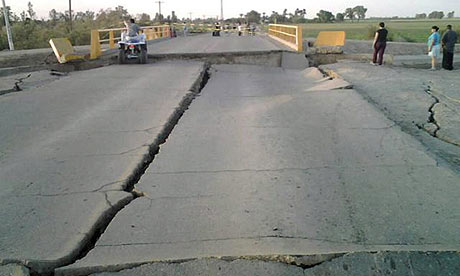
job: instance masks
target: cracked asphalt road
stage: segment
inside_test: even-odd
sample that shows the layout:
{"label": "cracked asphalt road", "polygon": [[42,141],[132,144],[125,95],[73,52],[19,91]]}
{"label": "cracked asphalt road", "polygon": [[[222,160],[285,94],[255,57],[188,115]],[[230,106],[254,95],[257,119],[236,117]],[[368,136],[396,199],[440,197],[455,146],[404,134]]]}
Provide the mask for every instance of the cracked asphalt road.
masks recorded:
{"label": "cracked asphalt road", "polygon": [[[126,191],[128,183],[149,153],[149,148],[167,125],[183,99],[203,73],[203,64],[172,62],[129,67],[113,66],[89,71],[72,73],[71,77],[61,78],[41,87],[0,96],[0,263],[21,263],[31,268],[35,272],[48,272],[59,266],[73,262],[94,236],[94,232],[114,213],[132,200],[133,195]],[[174,82],[170,82],[171,76],[178,76]]]}
{"label": "cracked asphalt road", "polygon": [[[197,82],[203,81],[204,64],[191,62],[165,62],[146,65],[116,66],[75,73],[32,90],[2,95],[0,101],[0,272],[19,271],[25,275],[30,270],[41,275],[88,275],[101,272],[105,275],[209,274],[226,275],[364,275],[365,269],[374,268],[389,275],[404,275],[429,269],[453,276],[458,271],[460,239],[457,235],[460,219],[456,212],[460,207],[459,175],[432,155],[425,145],[412,137],[365,100],[346,81],[326,78],[315,68],[299,71],[244,65],[220,65],[212,68],[210,81],[196,99]],[[308,264],[291,262],[293,256],[312,256]],[[434,100],[425,92],[421,106],[432,105]],[[425,251],[454,251],[434,256]],[[152,164],[144,170],[152,154],[156,154]],[[153,147],[161,144],[159,152]]]}
{"label": "cracked asphalt road", "polygon": [[145,196],[136,199],[119,212],[88,255],[72,265],[56,269],[56,275],[85,275],[129,268],[154,261],[170,261],[223,256],[320,255],[328,253],[382,251],[459,250],[460,242],[457,232],[460,220],[452,211],[460,208],[458,184],[460,177],[449,168],[441,166],[416,139],[407,134],[353,90],[340,88],[349,87],[349,83],[327,80],[314,68],[303,71],[240,65],[220,65],[212,68],[209,82],[184,115],[136,186]]}

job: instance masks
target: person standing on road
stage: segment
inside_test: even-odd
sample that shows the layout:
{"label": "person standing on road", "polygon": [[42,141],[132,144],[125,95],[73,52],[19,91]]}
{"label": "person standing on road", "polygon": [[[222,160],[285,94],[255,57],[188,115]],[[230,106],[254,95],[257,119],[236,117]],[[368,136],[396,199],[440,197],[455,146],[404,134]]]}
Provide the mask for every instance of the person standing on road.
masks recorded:
{"label": "person standing on road", "polygon": [[385,23],[381,22],[380,24],[379,22],[379,30],[376,32],[373,44],[374,52],[373,57],[373,61],[370,63],[373,65],[377,65],[377,57],[378,59],[378,65],[383,65],[383,59],[387,43],[388,31],[385,27]]}
{"label": "person standing on road", "polygon": [[442,67],[447,70],[453,70],[453,63],[455,48],[455,44],[457,43],[458,37],[457,33],[456,32],[452,30],[452,25],[447,25],[447,30],[442,39],[443,53]]}
{"label": "person standing on road", "polygon": [[241,22],[239,22],[238,25],[237,29],[238,27],[238,36],[241,36],[242,34],[242,30],[243,28]]}
{"label": "person standing on road", "polygon": [[432,33],[428,39],[428,49],[429,53],[428,54],[432,59],[432,68],[429,70],[436,71],[437,61],[440,55],[441,43],[441,37],[439,33],[439,29],[437,26],[433,26],[432,29]]}
{"label": "person standing on road", "polygon": [[189,31],[189,27],[187,23],[185,23],[184,28],[184,37],[187,37]]}

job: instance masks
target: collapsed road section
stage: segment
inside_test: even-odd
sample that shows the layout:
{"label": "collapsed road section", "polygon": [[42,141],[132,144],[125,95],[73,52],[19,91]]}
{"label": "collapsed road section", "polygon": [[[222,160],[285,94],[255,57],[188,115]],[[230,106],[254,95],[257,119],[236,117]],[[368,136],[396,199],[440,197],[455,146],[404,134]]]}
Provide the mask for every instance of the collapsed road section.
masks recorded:
{"label": "collapsed road section", "polygon": [[212,257],[229,256],[235,260],[259,256],[324,256],[349,252],[404,251],[438,251],[457,250],[460,246],[457,231],[460,221],[451,211],[460,208],[458,185],[460,177],[448,168],[440,166],[419,142],[405,133],[364,99],[345,81],[327,78],[317,69],[295,70],[243,65],[217,65],[212,67],[212,78],[187,112],[136,186],[144,195],[121,210],[85,257],[71,265],[56,269],[57,276],[80,276],[94,273],[118,271],[150,263],[165,265]]}
{"label": "collapsed road section", "polygon": [[188,106],[207,80],[207,66],[202,63],[173,63],[125,67],[115,66],[84,72],[74,73],[71,78],[62,78],[42,87],[2,96],[0,100],[1,128],[0,176],[2,187],[0,194],[0,264],[16,263],[28,267],[33,274],[46,275],[52,274],[55,268],[68,264],[85,255],[116,213],[141,194],[133,190],[134,185],[158,152],[159,145],[164,142]]}

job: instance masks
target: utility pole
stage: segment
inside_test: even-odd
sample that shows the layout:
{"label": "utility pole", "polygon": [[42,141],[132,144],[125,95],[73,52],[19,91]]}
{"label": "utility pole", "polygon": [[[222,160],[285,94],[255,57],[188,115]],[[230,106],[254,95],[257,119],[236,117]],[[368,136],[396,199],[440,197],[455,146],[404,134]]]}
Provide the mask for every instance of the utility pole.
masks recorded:
{"label": "utility pole", "polygon": [[162,14],[161,9],[161,4],[166,2],[160,1],[156,1],[157,4],[158,2],[159,8],[159,16],[163,15]]}
{"label": "utility pole", "polygon": [[69,18],[70,30],[72,30],[72,7],[71,0],[69,0]]}
{"label": "utility pole", "polygon": [[193,13],[189,12],[189,17],[191,23],[192,21],[192,14]]}
{"label": "utility pole", "polygon": [[5,0],[2,0],[4,16],[5,20],[5,24],[7,31],[7,36],[10,50],[13,51],[14,49],[14,45],[12,36],[11,29],[9,22],[9,10],[6,9],[6,7]]}
{"label": "utility pole", "polygon": [[222,27],[224,23],[224,19],[223,4],[223,0],[221,0],[221,25]]}

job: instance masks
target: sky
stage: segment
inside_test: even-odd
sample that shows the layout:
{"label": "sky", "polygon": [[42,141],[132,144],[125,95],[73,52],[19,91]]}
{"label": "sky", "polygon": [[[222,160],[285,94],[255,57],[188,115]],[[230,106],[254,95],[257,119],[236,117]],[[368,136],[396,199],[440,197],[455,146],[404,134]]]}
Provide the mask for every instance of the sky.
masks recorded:
{"label": "sky", "polygon": [[[402,17],[413,16],[417,13],[428,13],[435,10],[441,10],[445,12],[451,11],[455,11],[456,16],[460,16],[460,1],[456,0],[383,0],[378,1],[374,0],[333,0],[325,1],[287,0],[281,1],[259,0],[223,0],[224,4],[224,18],[235,17],[242,13],[244,14],[253,9],[259,12],[265,12],[270,15],[272,11],[277,11],[281,13],[286,7],[290,13],[297,8],[306,9],[308,18],[314,18],[317,12],[322,9],[330,11],[334,13],[342,12],[348,7],[353,7],[359,5],[363,5],[368,8],[367,17],[381,17],[398,16]],[[175,11],[179,18],[188,17],[191,12],[193,18],[201,17],[215,17],[220,15],[220,0],[198,0],[194,1],[186,0],[160,0],[163,2],[162,7],[162,13],[166,15],[171,13],[171,11]],[[128,9],[130,14],[149,13],[152,17],[158,10],[157,0],[72,0],[72,9],[75,11],[84,11],[88,10],[97,11],[104,8],[114,7],[121,5]],[[54,9],[61,11],[68,9],[68,0],[5,0],[7,5],[11,6],[13,11],[18,14],[23,10],[27,10],[27,3],[31,1],[39,18],[47,18],[49,10]]]}

